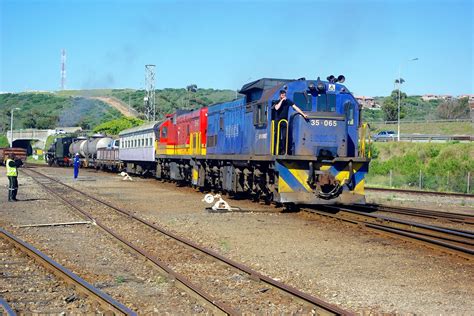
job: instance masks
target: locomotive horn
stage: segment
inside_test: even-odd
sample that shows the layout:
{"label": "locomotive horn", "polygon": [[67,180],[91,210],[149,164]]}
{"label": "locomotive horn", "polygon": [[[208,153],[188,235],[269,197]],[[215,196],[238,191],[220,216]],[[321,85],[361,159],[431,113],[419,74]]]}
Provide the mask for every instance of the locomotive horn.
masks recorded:
{"label": "locomotive horn", "polygon": [[337,78],[336,82],[343,83],[345,82],[345,77],[343,75],[339,75]]}
{"label": "locomotive horn", "polygon": [[336,79],[334,75],[331,75],[327,77],[327,79],[330,83],[334,83],[335,79]]}

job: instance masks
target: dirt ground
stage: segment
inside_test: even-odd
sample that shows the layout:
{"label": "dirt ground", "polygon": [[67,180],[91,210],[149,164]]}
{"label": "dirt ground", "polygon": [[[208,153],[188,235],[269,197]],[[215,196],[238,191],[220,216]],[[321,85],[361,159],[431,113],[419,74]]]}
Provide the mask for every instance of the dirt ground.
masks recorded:
{"label": "dirt ground", "polygon": [[[241,213],[210,213],[205,210],[206,204],[201,201],[204,195],[189,188],[178,187],[171,183],[162,183],[153,179],[134,178],[132,182],[124,181],[116,175],[81,169],[79,181],[73,181],[71,169],[38,169],[54,176],[62,181],[74,185],[191,239],[228,257],[244,263],[265,274],[346,309],[360,313],[369,312],[411,314],[474,314],[474,264],[466,260],[408,242],[360,230],[354,227],[303,213],[282,213],[280,209],[247,201],[228,200],[230,204],[249,211]],[[38,216],[36,210],[43,201],[38,201],[38,196],[47,201],[52,199],[24,175],[20,174],[20,191],[18,196],[22,201],[15,203],[6,202],[7,196],[5,170],[0,167],[0,187],[4,187],[4,193],[0,197],[0,225],[8,230],[15,230],[11,225],[45,222],[59,219]],[[401,194],[382,196],[380,192],[368,197],[369,201],[389,204],[401,199],[405,206],[411,203],[442,206],[444,211],[462,209],[467,212],[474,212],[473,201],[427,198],[424,202],[418,198],[406,197]],[[167,308],[168,312],[186,313],[203,311],[202,307],[186,297],[179,301],[180,293],[166,294],[174,289],[165,282],[154,282],[162,295],[174,303]],[[75,254],[50,245],[44,251],[40,245],[51,229],[29,229],[24,237],[42,251],[53,252],[68,263]],[[106,286],[102,289],[127,305],[140,306],[133,297],[123,297],[118,288],[134,281],[125,279],[117,286]],[[108,251],[100,259],[106,272],[108,263],[115,269],[114,261],[116,257]],[[79,274],[92,264],[84,259],[74,261],[74,270]],[[60,203],[49,201],[51,213],[66,214]],[[74,244],[82,237],[73,233],[87,228],[69,228],[70,243]],[[162,311],[167,304],[163,304],[152,307],[146,311]],[[137,289],[147,282],[134,284]]]}

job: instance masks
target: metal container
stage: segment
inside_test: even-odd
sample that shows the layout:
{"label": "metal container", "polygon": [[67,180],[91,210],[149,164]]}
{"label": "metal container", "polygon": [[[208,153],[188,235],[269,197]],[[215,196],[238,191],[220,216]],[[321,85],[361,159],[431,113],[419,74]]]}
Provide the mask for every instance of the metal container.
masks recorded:
{"label": "metal container", "polygon": [[95,158],[97,154],[97,149],[100,148],[106,148],[112,141],[112,139],[107,137],[99,136],[94,137],[94,136],[91,138],[89,138],[86,145],[83,145],[82,152],[85,158],[86,157],[91,158]]}
{"label": "metal container", "polygon": [[69,150],[70,154],[73,156],[77,153],[81,154],[81,145],[85,143],[87,143],[87,139],[81,138],[79,139],[77,139],[70,145]]}
{"label": "metal container", "polygon": [[82,157],[87,158],[88,156],[88,140],[85,140],[81,142],[79,146],[79,153]]}
{"label": "metal container", "polygon": [[112,148],[114,140],[113,139],[108,137],[104,137],[99,140],[96,145],[96,151],[101,148]]}

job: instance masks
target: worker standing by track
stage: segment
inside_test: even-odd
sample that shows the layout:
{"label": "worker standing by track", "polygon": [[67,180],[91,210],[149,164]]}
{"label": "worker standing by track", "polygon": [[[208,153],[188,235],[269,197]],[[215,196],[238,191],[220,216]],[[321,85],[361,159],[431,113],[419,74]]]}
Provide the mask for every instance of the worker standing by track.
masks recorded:
{"label": "worker standing by track", "polygon": [[79,172],[80,162],[80,158],[78,153],[76,153],[73,161],[74,169],[74,179],[77,179]]}
{"label": "worker standing by track", "polygon": [[9,182],[9,188],[8,201],[11,202],[18,201],[16,197],[17,196],[18,188],[18,172],[17,168],[21,166],[23,164],[21,160],[17,160],[14,158],[16,158],[15,154],[11,153],[8,158],[6,162],[7,175]]}

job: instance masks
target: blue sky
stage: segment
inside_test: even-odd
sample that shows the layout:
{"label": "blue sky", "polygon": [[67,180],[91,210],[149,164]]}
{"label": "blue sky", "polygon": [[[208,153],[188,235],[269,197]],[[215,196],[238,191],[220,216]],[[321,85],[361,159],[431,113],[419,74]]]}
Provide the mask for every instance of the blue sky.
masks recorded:
{"label": "blue sky", "polygon": [[[0,91],[58,90],[60,85],[60,50],[65,47],[67,54],[67,89],[101,88],[144,88],[144,64],[156,64],[157,75],[156,86],[178,88],[194,83],[203,88],[219,88],[238,89],[246,82],[263,77],[291,78],[312,77],[345,74],[347,87],[357,95],[386,95],[390,93],[400,65],[402,76],[406,81],[402,90],[412,94],[474,94],[473,37],[474,1],[375,1],[168,1],[17,1],[0,0]],[[418,61],[407,61],[417,56]]]}

